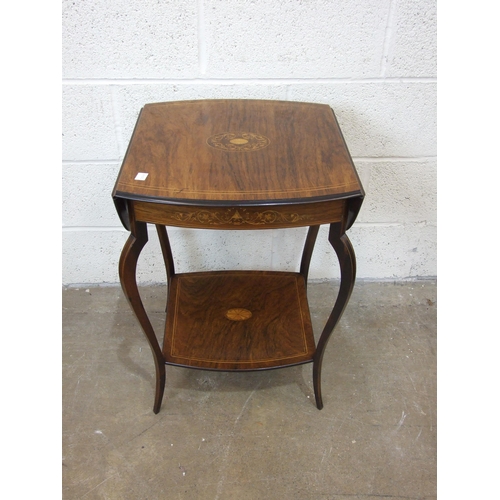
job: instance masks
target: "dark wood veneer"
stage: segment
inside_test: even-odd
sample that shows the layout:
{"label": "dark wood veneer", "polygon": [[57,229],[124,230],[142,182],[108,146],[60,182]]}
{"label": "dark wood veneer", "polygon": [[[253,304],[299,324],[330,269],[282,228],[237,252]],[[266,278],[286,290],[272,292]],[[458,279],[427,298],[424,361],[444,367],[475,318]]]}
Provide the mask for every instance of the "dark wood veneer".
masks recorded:
{"label": "dark wood veneer", "polygon": [[344,200],[339,200],[313,204],[250,206],[220,206],[164,205],[157,203],[137,201],[133,204],[134,215],[137,220],[169,226],[218,229],[271,229],[323,224],[341,221],[345,216],[346,204]]}
{"label": "dark wood veneer", "polygon": [[[190,201],[197,205],[202,201],[260,202],[284,200],[288,202],[324,197],[334,198],[345,193],[362,193],[362,188],[332,110],[328,105],[279,101],[245,100],[228,100],[185,101],[145,105],[139,118],[114,190],[122,195],[143,195],[153,200]],[[220,150],[209,146],[206,140],[215,135],[239,131],[256,133],[269,138],[269,145],[261,149],[234,151]],[[139,172],[149,174],[144,181],[134,179]]]}
{"label": "dark wood veneer", "polygon": [[[347,303],[354,284],[356,266],[353,248],[345,232],[354,223],[362,203],[364,192],[333,111],[327,105],[281,101],[246,100],[202,100],[147,104],[140,113],[112,194],[120,220],[130,233],[120,258],[119,270],[122,287],[151,347],[156,369],[155,414],[160,411],[165,385],[165,364],[215,370],[262,370],[312,362],[314,388],[317,407],[322,409],[321,368],[325,347]],[[222,271],[176,274],[166,226],[206,229],[270,229],[309,226],[299,272],[245,271]],[[306,293],[308,274],[314,246],[321,224],[330,224],[329,241],[338,257],[341,271],[340,292],[317,345],[314,339]],[[136,282],[137,260],[148,239],[147,224],[156,225],[167,273],[168,291],[164,340],[160,346],[141,299]]]}
{"label": "dark wood veneer", "polygon": [[[255,370],[311,362],[316,351],[303,276],[297,273],[244,271],[199,273],[179,274],[173,279],[167,308],[170,312],[166,324],[163,354],[167,363],[211,369],[234,370]],[[227,310],[242,308],[252,314],[246,319],[235,321],[227,318]]]}

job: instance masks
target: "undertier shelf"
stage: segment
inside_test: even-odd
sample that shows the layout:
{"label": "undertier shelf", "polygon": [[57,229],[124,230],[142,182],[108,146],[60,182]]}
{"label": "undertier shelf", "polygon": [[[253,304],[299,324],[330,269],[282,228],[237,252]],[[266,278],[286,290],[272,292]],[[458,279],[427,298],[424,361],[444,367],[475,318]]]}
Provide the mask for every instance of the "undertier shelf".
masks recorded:
{"label": "undertier shelf", "polygon": [[255,271],[221,271],[213,272],[180,274],[173,276],[169,293],[163,352],[167,364],[222,370],[256,370],[295,365],[312,361],[315,351],[315,345],[304,279],[299,273]]}

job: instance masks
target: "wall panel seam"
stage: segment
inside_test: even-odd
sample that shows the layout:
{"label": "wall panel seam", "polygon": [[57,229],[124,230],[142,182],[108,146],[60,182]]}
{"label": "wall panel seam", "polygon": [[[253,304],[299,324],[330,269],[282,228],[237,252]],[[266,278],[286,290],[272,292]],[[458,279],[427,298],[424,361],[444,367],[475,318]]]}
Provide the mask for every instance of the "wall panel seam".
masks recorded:
{"label": "wall panel seam", "polygon": [[368,83],[385,84],[432,83],[437,83],[437,77],[373,77],[371,78],[254,78],[244,78],[240,79],[232,78],[206,78],[184,79],[167,78],[163,79],[129,79],[125,78],[121,79],[117,78],[110,79],[100,78],[76,78],[62,80],[62,85],[144,85],[178,85],[182,84],[189,85],[206,85],[210,84],[223,85],[289,85],[312,84],[364,84]]}

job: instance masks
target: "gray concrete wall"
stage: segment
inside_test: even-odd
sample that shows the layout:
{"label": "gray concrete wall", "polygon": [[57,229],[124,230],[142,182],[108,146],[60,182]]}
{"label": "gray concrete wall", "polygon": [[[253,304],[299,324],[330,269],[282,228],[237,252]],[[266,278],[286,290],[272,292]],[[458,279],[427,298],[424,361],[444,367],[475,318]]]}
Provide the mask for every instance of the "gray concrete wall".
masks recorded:
{"label": "gray concrete wall", "polygon": [[[127,234],[120,225],[111,200],[111,191],[140,108],[147,102],[210,98],[253,98],[309,101],[329,104],[336,113],[367,194],[360,216],[349,233],[357,252],[359,278],[396,279],[436,276],[436,0],[336,0],[245,0],[168,0],[90,0],[63,2],[63,237],[63,284],[88,283],[117,283],[117,260]],[[237,268],[288,270],[297,267],[303,230],[239,233],[186,231],[177,229],[172,230],[172,242],[178,271]],[[309,276],[314,279],[336,278],[338,270],[323,226]],[[144,283],[161,281],[165,277],[154,232],[139,267],[139,280]]]}

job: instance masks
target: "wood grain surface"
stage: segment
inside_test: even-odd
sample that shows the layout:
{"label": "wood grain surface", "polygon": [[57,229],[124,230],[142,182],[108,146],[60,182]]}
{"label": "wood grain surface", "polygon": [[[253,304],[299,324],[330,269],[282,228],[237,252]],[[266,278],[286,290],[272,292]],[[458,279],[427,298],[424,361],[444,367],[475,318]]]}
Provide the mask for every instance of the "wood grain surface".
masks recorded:
{"label": "wood grain surface", "polygon": [[112,196],[128,199],[156,200],[187,203],[256,202],[280,201],[295,202],[362,195],[362,188],[336,119],[331,108],[323,104],[242,99],[238,100],[205,100],[146,104],[140,114]]}
{"label": "wood grain surface", "polygon": [[220,207],[185,205],[173,205],[139,201],[134,201],[131,210],[136,220],[168,226],[173,226],[194,228],[227,229],[270,229],[317,225],[341,221],[346,215],[347,205],[345,200],[333,200],[333,201],[294,205],[281,205]]}
{"label": "wood grain surface", "polygon": [[294,273],[251,271],[222,271],[218,272],[179,274],[173,278],[168,302],[163,353],[167,363],[213,369],[232,370],[252,370],[291,365],[312,361],[315,351],[315,345],[303,278],[300,274]]}
{"label": "wood grain surface", "polygon": [[[354,252],[345,233],[356,219],[364,197],[364,192],[333,111],[328,105],[282,101],[245,100],[201,100],[146,104],[140,113],[112,194],[119,218],[131,234],[124,247],[120,261],[120,281],[153,351],[156,367],[155,414],[160,409],[165,383],[165,364],[213,370],[261,370],[312,362],[315,395],[318,408],[323,406],[321,394],[321,363],[327,342],[347,303],[355,278]],[[252,271],[225,271],[177,274],[165,226],[213,229],[267,229],[309,226],[299,273]],[[329,240],[339,259],[341,274],[340,293],[316,347],[306,294],[307,277],[314,244],[321,224],[330,224]],[[156,224],[167,274],[168,288],[167,311],[163,344],[160,349],[138,292],[135,273],[138,257],[147,240],[146,223]]]}

